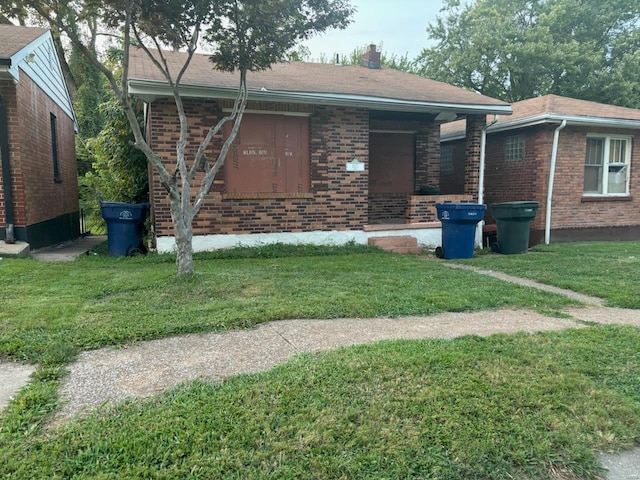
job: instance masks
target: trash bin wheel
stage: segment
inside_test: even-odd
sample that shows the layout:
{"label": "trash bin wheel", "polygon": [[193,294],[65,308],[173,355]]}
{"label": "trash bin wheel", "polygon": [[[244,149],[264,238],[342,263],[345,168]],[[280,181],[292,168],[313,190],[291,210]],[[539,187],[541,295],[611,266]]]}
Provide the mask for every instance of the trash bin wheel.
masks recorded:
{"label": "trash bin wheel", "polygon": [[435,252],[435,256],[438,258],[444,258],[444,252],[443,248],[439,246],[440,247],[436,247]]}
{"label": "trash bin wheel", "polygon": [[500,253],[500,244],[497,242],[495,242],[490,245],[490,247],[492,252],[496,253]]}
{"label": "trash bin wheel", "polygon": [[136,247],[132,247],[127,250],[127,256],[133,257],[134,256],[143,255],[146,253],[144,248]]}

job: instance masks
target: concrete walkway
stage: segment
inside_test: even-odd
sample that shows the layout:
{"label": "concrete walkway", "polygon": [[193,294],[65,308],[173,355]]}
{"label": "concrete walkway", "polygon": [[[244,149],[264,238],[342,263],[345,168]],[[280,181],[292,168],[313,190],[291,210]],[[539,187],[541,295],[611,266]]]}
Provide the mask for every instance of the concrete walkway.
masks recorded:
{"label": "concrete walkway", "polygon": [[7,362],[2,362],[0,365],[0,411],[2,411],[10,402],[18,391],[28,383],[30,376],[35,372],[35,367],[31,365],[25,365]]}
{"label": "concrete walkway", "polygon": [[499,279],[504,281],[534,288],[540,290],[563,295],[588,305],[603,306],[603,302],[600,298],[589,296],[565,289],[540,283],[535,281],[510,275],[502,272],[482,269],[473,266],[444,262],[442,264],[451,268],[466,270]]}
{"label": "concrete walkway", "polygon": [[93,248],[107,240],[107,235],[89,235],[75,240],[37,250],[31,251],[31,256],[37,260],[51,262],[71,262],[81,255],[85,254]]}
{"label": "concrete walkway", "polygon": [[[640,311],[604,307],[601,300],[499,273],[456,264],[443,263],[449,267],[470,269],[479,274],[489,275],[508,281],[565,295],[587,304],[586,308],[572,308],[566,311],[572,318],[555,318],[524,310],[506,310],[469,313],[447,313],[428,317],[316,320],[288,320],[263,324],[254,329],[217,333],[186,335],[144,342],[118,349],[110,348],[84,352],[68,368],[70,373],[60,391],[63,407],[56,422],[63,422],[77,415],[82,415],[104,405],[129,399],[150,397],[189,380],[204,379],[219,381],[235,375],[266,370],[302,352],[314,352],[358,344],[371,343],[389,339],[453,338],[464,335],[488,336],[496,333],[535,332],[587,327],[588,322],[607,324],[625,324],[640,327]],[[609,470],[606,480],[640,480],[640,448],[617,455],[598,455],[602,465]],[[32,371],[32,367],[0,363],[0,409],[23,386]],[[56,251],[42,252],[42,261],[68,260],[70,253],[60,250],[56,259]]]}

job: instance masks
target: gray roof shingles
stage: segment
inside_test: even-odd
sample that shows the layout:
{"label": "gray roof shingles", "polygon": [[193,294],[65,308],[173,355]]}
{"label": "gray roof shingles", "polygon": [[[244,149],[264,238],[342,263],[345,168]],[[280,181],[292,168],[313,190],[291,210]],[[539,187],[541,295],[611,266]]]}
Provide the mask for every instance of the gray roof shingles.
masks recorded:
{"label": "gray roof shingles", "polygon": [[[500,117],[495,126],[503,125],[521,120],[532,119],[541,115],[580,117],[592,120],[627,120],[640,121],[640,110],[612,105],[549,94],[543,96],[512,103],[513,114],[508,117]],[[454,137],[465,133],[465,120],[441,125],[441,134],[446,137]],[[491,122],[493,117],[488,115],[487,122]]]}
{"label": "gray roof shingles", "polygon": [[9,59],[20,50],[47,32],[48,30],[43,28],[27,27],[18,26],[6,24],[0,24],[0,59]]}
{"label": "gray roof shingles", "polygon": [[[276,63],[268,70],[248,73],[247,84],[249,89],[288,92],[321,94],[348,95],[441,104],[454,104],[508,108],[507,103],[440,82],[415,75],[387,68],[371,69],[363,66],[297,62]],[[182,81],[183,85],[210,87],[221,87],[238,88],[238,75],[215,70],[207,54],[196,54]],[[130,56],[130,79],[135,80],[163,82],[165,79],[141,49],[133,49]],[[185,58],[185,53],[163,51],[173,72],[177,72]]]}

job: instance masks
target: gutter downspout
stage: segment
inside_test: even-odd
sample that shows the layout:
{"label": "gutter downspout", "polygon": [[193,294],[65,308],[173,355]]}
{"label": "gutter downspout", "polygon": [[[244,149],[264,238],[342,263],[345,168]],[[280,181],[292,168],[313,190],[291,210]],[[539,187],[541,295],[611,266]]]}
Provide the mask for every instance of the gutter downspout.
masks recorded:
{"label": "gutter downspout", "polygon": [[[499,115],[494,113],[494,119],[488,124],[484,126],[481,133],[480,156],[479,174],[478,193],[478,204],[484,204],[484,199],[485,156],[486,144],[486,133],[488,128],[495,124],[499,119]],[[484,223],[483,219],[478,225],[476,232],[476,245],[480,245],[482,248],[482,236]]]}
{"label": "gutter downspout", "polygon": [[560,131],[567,125],[567,121],[565,118],[554,132],[551,159],[549,179],[546,209],[545,234],[545,244],[549,245],[550,241],[551,218],[552,208],[553,190],[558,148],[559,136]]}
{"label": "gutter downspout", "polygon": [[0,153],[2,169],[2,180],[5,210],[5,243],[10,244],[15,243],[14,228],[14,214],[12,192],[11,169],[9,158],[8,127],[7,114],[7,110],[4,98],[0,95]]}

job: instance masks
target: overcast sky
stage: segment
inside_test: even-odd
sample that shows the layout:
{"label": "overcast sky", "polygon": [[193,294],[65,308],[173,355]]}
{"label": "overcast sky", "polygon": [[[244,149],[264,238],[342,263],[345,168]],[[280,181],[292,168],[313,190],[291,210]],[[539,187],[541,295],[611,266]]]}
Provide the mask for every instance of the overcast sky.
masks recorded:
{"label": "overcast sky", "polygon": [[351,4],[357,8],[352,24],[346,30],[331,30],[304,43],[311,51],[311,59],[317,61],[322,53],[331,59],[337,53],[341,55],[347,55],[356,48],[372,43],[378,45],[382,42],[382,51],[400,56],[407,54],[411,60],[418,55],[423,47],[427,46],[426,28],[429,22],[434,20],[442,5],[442,0],[351,0]]}

